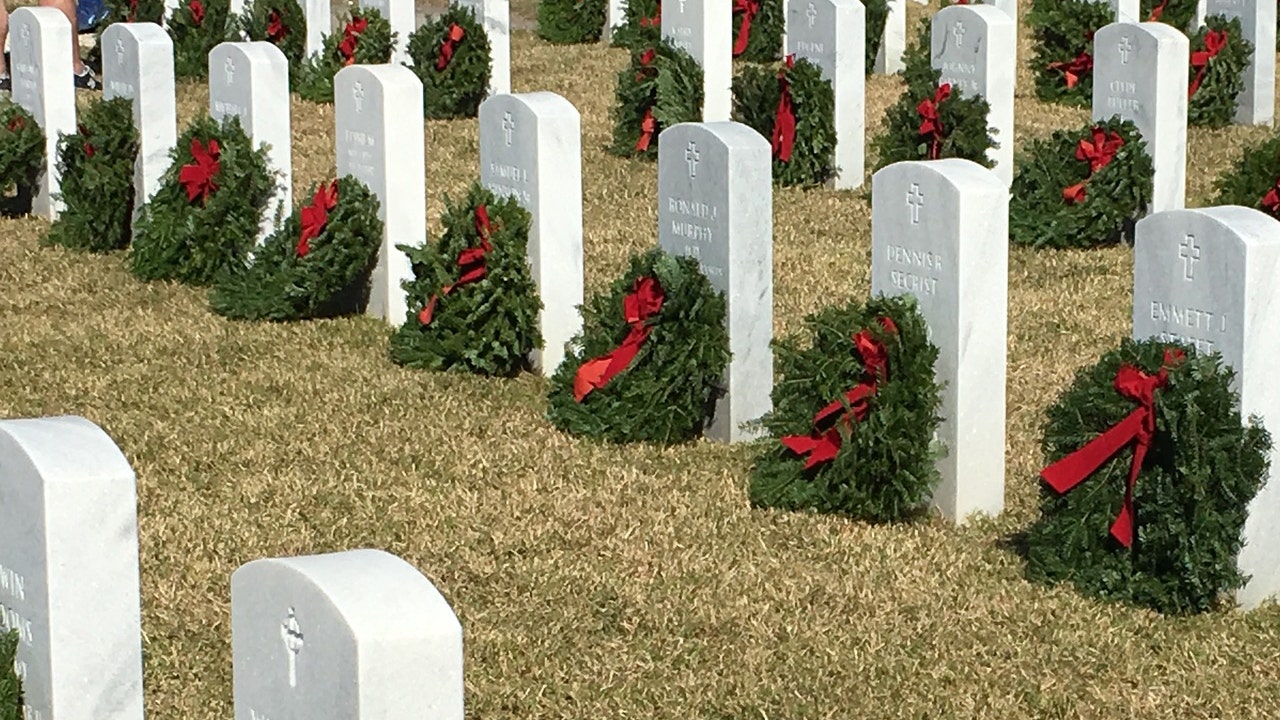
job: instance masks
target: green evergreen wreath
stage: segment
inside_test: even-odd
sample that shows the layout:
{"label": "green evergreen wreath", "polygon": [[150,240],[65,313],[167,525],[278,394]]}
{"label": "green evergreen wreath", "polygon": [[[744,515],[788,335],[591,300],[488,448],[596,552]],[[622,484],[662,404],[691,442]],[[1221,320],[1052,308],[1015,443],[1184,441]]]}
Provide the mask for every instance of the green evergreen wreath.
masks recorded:
{"label": "green evergreen wreath", "polygon": [[106,3],[108,11],[107,17],[94,29],[94,44],[83,53],[83,62],[100,73],[102,68],[102,35],[106,28],[115,23],[150,22],[162,25],[165,10],[163,0],[120,0]]}
{"label": "green evergreen wreath", "polygon": [[[1027,540],[1027,576],[1047,584],[1070,580],[1083,594],[1145,606],[1164,613],[1190,613],[1213,609],[1222,595],[1244,585],[1234,560],[1241,546],[1247,506],[1264,482],[1271,439],[1255,419],[1243,426],[1237,393],[1229,389],[1233,373],[1216,355],[1195,357],[1190,346],[1178,346],[1152,339],[1140,342],[1126,340],[1091,367],[1082,368],[1069,388],[1048,411],[1042,447],[1051,464],[1078,451],[1135,412],[1142,414],[1144,405],[1117,392],[1122,387],[1154,383],[1154,432],[1131,495],[1132,547],[1123,545],[1122,518],[1130,469],[1140,442],[1131,441],[1084,478],[1062,466],[1046,468],[1041,486],[1040,518],[1029,529]],[[1133,366],[1156,379],[1133,382]],[[1123,366],[1131,366],[1129,381],[1117,374]],[[1048,485],[1053,477],[1063,494]],[[1168,380],[1158,383],[1163,366]]]}
{"label": "green evergreen wreath", "polygon": [[1030,64],[1033,69],[1037,99],[1043,101],[1085,107],[1092,103],[1093,37],[1097,30],[1113,21],[1113,12],[1107,2],[1091,0],[1033,0],[1031,9],[1025,17],[1033,38],[1033,57]]}
{"label": "green evergreen wreath", "polygon": [[[794,60],[794,67],[785,64],[778,70],[754,66],[745,67],[734,80],[734,119],[751,127],[765,138],[775,138],[772,169],[775,181],[786,186],[796,185],[809,186],[821,185],[834,176],[836,133],[834,125],[834,94],[830,82],[822,78],[820,68],[805,59]],[[788,160],[784,160],[775,136],[782,93],[782,77],[787,84],[790,102],[794,117],[794,146]]]}
{"label": "green evergreen wreath", "polygon": [[1140,0],[1140,15],[1147,21],[1163,22],[1188,35],[1194,20],[1199,0]]}
{"label": "green evergreen wreath", "polygon": [[[476,181],[462,202],[452,203],[446,195],[442,221],[445,231],[439,242],[418,247],[398,246],[411,260],[415,279],[405,283],[410,310],[405,322],[391,338],[390,355],[395,363],[409,367],[436,370],[456,369],[492,376],[512,376],[529,367],[528,354],[543,346],[537,319],[542,306],[526,257],[530,216],[512,197],[500,199]],[[483,215],[488,217],[488,250],[481,229]]]}
{"label": "green evergreen wreath", "polygon": [[538,30],[539,37],[554,44],[574,44],[598,42],[603,32],[607,11],[607,0],[540,0],[537,7]]}
{"label": "green evergreen wreath", "polygon": [[[1010,241],[1016,244],[1042,248],[1093,247],[1132,241],[1135,223],[1145,215],[1152,196],[1153,163],[1145,148],[1145,143],[1133,122],[1115,117],[1072,130],[1058,130],[1050,137],[1032,141],[1015,164],[1017,170],[1011,186],[1009,217]],[[1108,146],[1116,136],[1124,143],[1116,150],[1109,146],[1111,159],[1093,173],[1095,163],[1080,154],[1103,149],[1095,130],[1100,130]]]}
{"label": "green evergreen wreath", "polygon": [[305,61],[306,19],[303,9],[297,0],[254,0],[246,8],[239,21],[241,29],[249,40],[271,42],[279,48],[288,60],[291,85],[295,84],[299,72]]}
{"label": "green evergreen wreath", "polygon": [[1258,209],[1280,220],[1280,135],[1276,135],[1261,143],[1244,149],[1238,161],[1215,182],[1217,193],[1214,205],[1236,205]]}
{"label": "green evergreen wreath", "polygon": [[[269,170],[265,147],[253,148],[236,115],[226,116],[220,124],[206,115],[197,117],[180,136],[170,156],[172,161],[152,199],[146,204],[136,224],[130,259],[133,274],[143,281],[175,280],[194,285],[209,285],[228,263],[241,263],[255,245],[260,222],[278,181]],[[200,192],[193,198],[182,178],[209,170],[214,184],[206,195]],[[196,146],[212,155],[210,144],[215,140],[218,147],[216,167],[209,164],[209,158],[197,155]]]}
{"label": "green evergreen wreath", "polygon": [[349,18],[338,30],[324,37],[322,51],[310,56],[298,71],[297,94],[304,99],[317,103],[328,104],[333,102],[333,80],[337,72],[347,65],[356,64],[389,64],[396,36],[392,31],[389,23],[377,10],[352,5]]}
{"label": "green evergreen wreath", "polygon": [[370,275],[377,263],[383,232],[378,200],[360,180],[347,176],[311,188],[306,205],[299,207],[255,252],[252,259],[233,264],[216,281],[209,298],[214,312],[232,319],[285,321],[360,313],[368,303]]}
{"label": "green evergreen wreath", "polygon": [[208,54],[217,44],[235,39],[236,21],[230,14],[229,0],[183,0],[167,20],[167,29],[173,40],[174,54],[174,70],[176,78],[206,79],[208,75]]}
{"label": "green evergreen wreath", "polygon": [[411,68],[423,83],[424,117],[436,119],[476,117],[480,105],[486,96],[491,74],[491,45],[482,25],[471,8],[451,4],[449,9],[434,20],[429,20],[409,36],[408,51],[412,61]]}
{"label": "green evergreen wreath", "polygon": [[866,75],[872,75],[876,57],[883,40],[889,9],[887,0],[865,0],[864,4],[865,34],[865,44],[864,71]]}
{"label": "green evergreen wreath", "polygon": [[785,28],[785,9],[782,0],[732,0],[731,45],[736,59],[756,63],[772,63],[782,58],[782,38]]}
{"label": "green evergreen wreath", "polygon": [[[878,159],[877,170],[893,163],[904,161],[949,158],[967,159],[989,168],[994,164],[987,156],[987,149],[997,147],[987,124],[988,102],[980,96],[967,96],[960,90],[937,84],[941,73],[933,70],[908,86],[897,102],[886,110],[885,132],[872,141]],[[921,112],[926,102],[935,107],[941,128],[939,135],[921,134],[925,119]],[[935,102],[941,95],[947,95],[941,102]],[[943,89],[950,88],[949,96]]]}
{"label": "green evergreen wreath", "polygon": [[42,128],[24,108],[7,99],[0,99],[0,215],[18,215],[30,212],[34,189],[40,178],[44,165],[46,140]]}
{"label": "green evergreen wreath", "polygon": [[[584,329],[566,348],[568,355],[550,380],[547,417],[554,426],[568,433],[613,442],[679,443],[698,437],[709,420],[722,389],[723,377],[730,357],[724,299],[701,273],[696,258],[674,257],[657,248],[631,258],[628,270],[605,291],[592,297],[583,308]],[[649,329],[637,353],[616,376],[588,392],[580,403],[575,394],[575,381],[582,366],[620,348],[640,326]],[[641,278],[652,278],[660,289],[662,301],[656,313],[633,324],[627,320],[623,301],[639,288]]]}
{"label": "green evergreen wreath", "polygon": [[[939,481],[933,437],[940,422],[941,390],[933,369],[939,351],[927,338],[927,325],[911,296],[903,295],[823,308],[805,319],[806,331],[774,342],[777,376],[772,394],[773,409],[761,419],[772,438],[762,443],[751,474],[749,494],[752,505],[843,514],[871,522],[894,522],[914,517],[924,510]],[[786,443],[805,445],[814,438],[835,454],[824,460],[822,446],[800,454]],[[883,373],[868,357],[883,351]],[[867,354],[860,353],[859,340],[869,341]],[[833,409],[816,428],[815,417]]]}
{"label": "green evergreen wreath", "polygon": [[134,174],[139,144],[138,134],[133,124],[131,99],[115,98],[94,103],[81,115],[78,132],[59,137],[57,161],[61,179],[61,199],[65,207],[50,227],[43,243],[94,252],[105,252],[125,248],[130,242],[135,197]]}
{"label": "green evergreen wreath", "polygon": [[1244,36],[1238,19],[1216,15],[1206,18],[1206,24],[1191,38],[1190,49],[1188,123],[1192,125],[1220,128],[1231,124],[1236,110],[1236,99],[1244,88],[1244,73],[1252,58],[1253,46]]}
{"label": "green evergreen wreath", "polygon": [[614,124],[612,145],[607,150],[617,156],[656,159],[659,134],[667,127],[683,122],[701,121],[703,101],[702,68],[687,52],[668,43],[662,42],[652,48],[644,50],[631,50],[631,64],[618,73],[615,93],[616,101],[612,114]]}
{"label": "green evergreen wreath", "polygon": [[627,0],[624,12],[624,23],[612,31],[611,46],[642,50],[655,46],[661,42],[661,0]]}
{"label": "green evergreen wreath", "polygon": [[20,678],[15,668],[19,634],[16,630],[7,630],[0,633],[0,720],[20,720],[23,716],[23,696]]}

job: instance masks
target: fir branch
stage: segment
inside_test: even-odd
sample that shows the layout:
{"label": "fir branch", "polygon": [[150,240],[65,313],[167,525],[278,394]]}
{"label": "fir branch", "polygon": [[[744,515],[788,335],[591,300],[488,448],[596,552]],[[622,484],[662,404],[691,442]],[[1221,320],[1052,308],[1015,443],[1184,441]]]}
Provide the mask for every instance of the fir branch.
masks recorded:
{"label": "fir branch", "polygon": [[94,103],[81,115],[78,132],[60,137],[58,144],[58,164],[61,180],[60,197],[65,207],[52,225],[42,243],[95,252],[105,252],[125,248],[130,243],[135,196],[134,175],[139,143],[138,134],[133,124],[131,99],[115,98]]}
{"label": "fir branch", "polygon": [[33,195],[44,168],[46,142],[44,132],[32,115],[19,105],[6,98],[0,100],[0,214],[17,215],[30,213]]}
{"label": "fir branch", "polygon": [[538,30],[539,37],[553,44],[577,44],[598,42],[603,32],[608,6],[607,0],[540,0],[537,7]]}
{"label": "fir branch", "polygon": [[[657,159],[658,135],[667,127],[683,122],[701,121],[703,100],[702,69],[688,53],[664,41],[653,48],[631,51],[631,64],[618,73],[612,117],[614,122],[613,140],[608,152],[619,156]],[[638,146],[643,134],[644,118],[651,111],[655,123],[650,142],[643,148]]]}

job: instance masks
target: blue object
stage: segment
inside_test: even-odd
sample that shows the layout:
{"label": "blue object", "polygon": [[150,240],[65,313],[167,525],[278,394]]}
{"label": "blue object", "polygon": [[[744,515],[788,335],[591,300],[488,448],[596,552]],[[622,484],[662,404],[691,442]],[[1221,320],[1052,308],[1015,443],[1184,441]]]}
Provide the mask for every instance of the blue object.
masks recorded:
{"label": "blue object", "polygon": [[77,4],[77,20],[79,32],[84,33],[95,30],[100,23],[106,19],[110,11],[105,0],[79,0]]}

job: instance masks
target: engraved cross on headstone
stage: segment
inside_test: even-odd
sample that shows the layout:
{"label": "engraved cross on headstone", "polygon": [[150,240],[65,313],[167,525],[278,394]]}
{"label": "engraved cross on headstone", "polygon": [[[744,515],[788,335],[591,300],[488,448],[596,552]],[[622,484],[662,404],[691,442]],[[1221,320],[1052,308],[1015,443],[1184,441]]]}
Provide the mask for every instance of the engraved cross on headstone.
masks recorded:
{"label": "engraved cross on headstone", "polygon": [[815,6],[812,2],[809,3],[806,11],[806,15],[808,26],[810,29],[814,28],[817,17],[817,11]]}
{"label": "engraved cross on headstone", "polygon": [[363,105],[364,91],[362,83],[358,81],[354,83],[352,90],[355,109],[358,113],[363,111]]}
{"label": "engraved cross on headstone", "polygon": [[685,157],[689,167],[689,175],[691,179],[696,178],[696,169],[700,159],[700,153],[697,148],[695,142],[690,141],[687,146]]}
{"label": "engraved cross on headstone", "polygon": [[287,617],[281,628],[281,636],[288,654],[289,672],[289,682],[291,688],[297,686],[297,657],[304,645],[304,637],[301,631],[295,615],[295,610],[291,607],[288,611]]}
{"label": "engraved cross on headstone", "polygon": [[1129,56],[1133,48],[1131,41],[1129,36],[1122,36],[1120,44],[1118,48],[1121,58],[1122,63],[1128,64],[1129,60]]}
{"label": "engraved cross on headstone", "polygon": [[122,39],[118,37],[115,44],[115,49],[117,60],[117,64],[120,68],[124,66],[126,53],[124,44]]}
{"label": "engraved cross on headstone", "polygon": [[906,200],[910,214],[910,220],[912,224],[919,224],[919,212],[923,205],[924,197],[917,183],[913,183],[906,195]]}
{"label": "engraved cross on headstone", "polygon": [[512,115],[510,112],[506,112],[503,117],[502,126],[504,132],[505,142],[506,146],[510,147],[512,145],[513,137],[514,123]]}
{"label": "engraved cross on headstone", "polygon": [[224,64],[225,80],[227,86],[230,86],[234,84],[234,77],[236,69],[234,61],[231,57],[227,57]]}
{"label": "engraved cross on headstone", "polygon": [[685,7],[687,0],[679,0],[680,8],[680,12],[682,15],[685,11]]}
{"label": "engraved cross on headstone", "polygon": [[1185,279],[1189,280],[1193,279],[1194,263],[1200,259],[1201,253],[1200,247],[1194,244],[1195,239],[1193,235],[1187,234],[1183,242],[1180,246],[1179,255],[1184,261]]}
{"label": "engraved cross on headstone", "polygon": [[952,28],[952,32],[956,46],[959,47],[962,45],[963,37],[966,32],[962,21],[957,21]]}

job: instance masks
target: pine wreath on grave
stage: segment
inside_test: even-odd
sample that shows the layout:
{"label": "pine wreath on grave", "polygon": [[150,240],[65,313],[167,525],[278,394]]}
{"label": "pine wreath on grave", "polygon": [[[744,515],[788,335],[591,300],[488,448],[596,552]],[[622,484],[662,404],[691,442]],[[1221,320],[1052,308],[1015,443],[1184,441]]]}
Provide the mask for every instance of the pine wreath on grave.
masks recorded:
{"label": "pine wreath on grave", "polygon": [[969,96],[947,84],[937,84],[941,74],[934,69],[911,83],[896,103],[886,110],[885,131],[872,142],[878,158],[877,170],[895,162],[949,158],[968,159],[988,168],[994,164],[987,156],[987,150],[996,146],[986,120],[989,110],[987,101],[979,96]]}
{"label": "pine wreath on grave", "polygon": [[163,0],[119,0],[107,3],[108,9],[107,17],[94,29],[95,43],[84,53],[83,62],[100,73],[102,68],[102,34],[111,24],[120,23],[147,22],[162,24],[165,9]]}
{"label": "pine wreath on grave", "polygon": [[303,9],[297,0],[253,0],[239,20],[240,26],[248,40],[270,42],[280,49],[288,61],[291,84],[295,84],[301,68],[305,62],[306,20]]}
{"label": "pine wreath on grave", "polygon": [[538,29],[538,36],[552,44],[574,44],[598,42],[602,36],[607,14],[608,0],[539,0],[537,11]]}
{"label": "pine wreath on grave", "polygon": [[236,115],[227,117],[220,123],[205,115],[196,118],[179,138],[170,156],[172,161],[157,190],[137,220],[130,258],[133,275],[143,280],[175,280],[194,285],[209,285],[229,263],[242,262],[255,245],[261,219],[278,180],[268,169],[265,147],[253,148]]}
{"label": "pine wreath on grave", "polygon": [[748,62],[771,63],[781,59],[783,42],[782,38],[785,27],[785,10],[783,0],[733,0],[732,13],[732,50],[734,58]]}
{"label": "pine wreath on grave", "polygon": [[229,0],[182,0],[166,21],[167,29],[173,40],[175,78],[207,79],[208,75],[208,55],[213,48],[222,42],[235,39],[236,21],[230,14]]}
{"label": "pine wreath on grave", "polygon": [[1139,8],[1140,14],[1147,22],[1161,22],[1169,25],[1187,34],[1194,21],[1199,0],[1141,0]]}
{"label": "pine wreath on grave", "polygon": [[1145,215],[1152,196],[1153,164],[1136,126],[1130,121],[1114,118],[1071,130],[1060,130],[1028,144],[1018,162],[1010,193],[1009,228],[1011,243],[1039,248],[1086,248],[1132,241],[1135,223]]}
{"label": "pine wreath on grave", "polygon": [[96,102],[81,115],[77,132],[59,139],[57,160],[61,181],[61,199],[65,207],[50,227],[43,243],[94,252],[106,252],[125,248],[130,242],[135,198],[134,173],[139,144],[138,134],[133,124],[132,101],[125,97]]}
{"label": "pine wreath on grave", "polygon": [[709,421],[722,389],[723,377],[730,358],[724,296],[712,288],[693,258],[672,256],[657,248],[631,258],[627,271],[604,292],[593,296],[583,307],[584,329],[566,348],[568,354],[551,379],[548,402],[548,418],[554,426],[568,433],[613,442],[677,443],[697,438]]}
{"label": "pine wreath on grave", "polygon": [[871,75],[874,69],[875,61],[882,43],[889,13],[888,0],[865,0],[864,4],[865,34],[865,42],[864,71],[866,75]]}
{"label": "pine wreath on grave", "polygon": [[0,720],[20,720],[23,716],[23,697],[21,679],[16,670],[16,655],[19,642],[19,634],[17,630],[0,630]]}
{"label": "pine wreath on grave", "polygon": [[384,227],[378,216],[379,201],[362,182],[349,176],[326,182],[312,189],[308,203],[298,209],[255,251],[252,260],[230,266],[215,282],[209,299],[214,312],[232,319],[283,321],[336,316],[361,312],[369,299],[370,275],[377,263]]}
{"label": "pine wreath on grave", "polygon": [[1276,135],[1255,146],[1245,148],[1233,167],[1218,178],[1215,183],[1217,195],[1214,205],[1236,205],[1258,209],[1280,220],[1280,135]]}
{"label": "pine wreath on grave", "polygon": [[0,99],[0,215],[17,215],[30,213],[35,186],[39,182],[43,167],[46,142],[43,130],[31,115],[21,106],[6,99]]}
{"label": "pine wreath on grave", "polygon": [[683,122],[701,121],[703,100],[702,71],[698,63],[685,51],[663,41],[651,48],[631,51],[631,64],[618,73],[615,95],[616,101],[612,113],[614,125],[610,152],[618,156],[656,159],[659,135],[664,128]]}
{"label": "pine wreath on grave", "polygon": [[939,481],[933,437],[940,422],[941,390],[933,369],[939,351],[927,338],[927,326],[910,295],[827,307],[805,318],[805,331],[774,342],[777,377],[772,394],[773,408],[762,420],[772,439],[763,442],[751,473],[749,494],[752,505],[843,514],[873,523],[906,520],[923,512]]}
{"label": "pine wreath on grave", "polygon": [[772,168],[775,181],[783,185],[813,186],[823,184],[835,174],[834,156],[836,139],[834,124],[834,94],[830,82],[824,79],[819,68],[810,61],[789,56],[778,71],[749,65],[734,80],[734,119],[749,126],[771,141],[773,162]]}
{"label": "pine wreath on grave", "polygon": [[389,22],[375,9],[352,5],[348,19],[342,26],[342,31],[325,36],[321,52],[309,56],[298,72],[297,94],[304,99],[318,103],[333,103],[334,75],[344,67],[354,64],[389,64],[396,35],[391,30]]}
{"label": "pine wreath on grave", "polygon": [[1108,3],[1091,0],[1034,0],[1025,20],[1032,32],[1034,50],[1032,62],[1037,98],[1042,101],[1087,107],[1092,103],[1093,37],[1097,30],[1113,21],[1113,13]]}
{"label": "pine wreath on grave", "polygon": [[1205,26],[1191,38],[1188,96],[1188,125],[1220,128],[1231,124],[1236,111],[1236,98],[1244,88],[1243,73],[1249,64],[1253,53],[1253,45],[1244,38],[1239,20],[1218,15],[1207,17]]}
{"label": "pine wreath on grave", "polygon": [[444,14],[425,23],[409,37],[408,51],[413,63],[411,68],[423,83],[424,116],[433,119],[476,117],[480,105],[486,97],[491,74],[491,46],[482,24],[472,9],[452,4]]}
{"label": "pine wreath on grave", "polygon": [[627,0],[624,12],[624,23],[613,30],[611,42],[612,46],[643,50],[655,46],[661,42],[661,0]]}
{"label": "pine wreath on grave", "polygon": [[405,322],[391,338],[390,359],[403,366],[435,370],[462,370],[486,375],[511,376],[528,368],[528,354],[543,346],[537,319],[542,305],[526,258],[530,216],[512,197],[500,199],[476,181],[463,201],[454,204],[446,195],[446,211],[442,218],[444,233],[440,240],[420,247],[398,246],[411,260],[415,278],[405,284],[410,310]]}
{"label": "pine wreath on grave", "polygon": [[1040,514],[1027,535],[1027,576],[1045,583],[1069,582],[1086,595],[1149,607],[1164,613],[1191,613],[1214,609],[1223,595],[1244,585],[1235,560],[1241,545],[1248,504],[1265,481],[1270,435],[1255,421],[1241,422],[1238,394],[1230,389],[1233,374],[1218,355],[1196,356],[1191,348],[1153,339],[1140,342],[1125,340],[1091,367],[1081,368],[1070,386],[1048,410],[1042,448],[1051,462],[1041,473]]}

